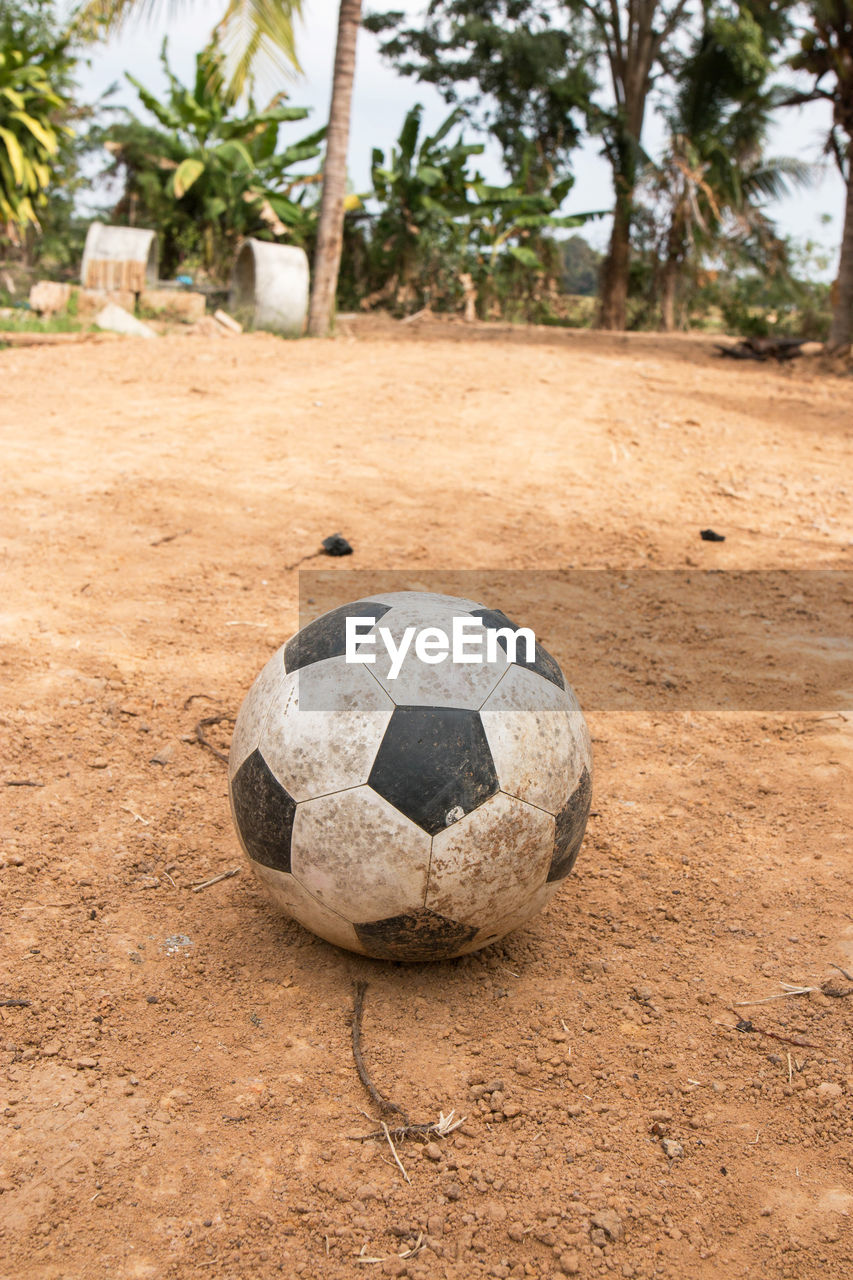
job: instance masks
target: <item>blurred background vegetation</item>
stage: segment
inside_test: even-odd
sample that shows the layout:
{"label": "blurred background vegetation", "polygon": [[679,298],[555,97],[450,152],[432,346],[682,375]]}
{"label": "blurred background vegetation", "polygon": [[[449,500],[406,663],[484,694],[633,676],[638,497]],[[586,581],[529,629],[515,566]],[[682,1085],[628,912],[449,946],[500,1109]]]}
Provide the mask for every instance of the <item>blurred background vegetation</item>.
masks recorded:
{"label": "blurred background vegetation", "polygon": [[[768,154],[769,129],[794,105],[820,97],[834,105],[826,153],[849,185],[853,117],[853,0],[669,0],[598,4],[593,0],[562,0],[556,7],[545,0],[434,0],[420,22],[394,11],[366,18],[393,67],[413,81],[413,99],[392,149],[372,149],[370,189],[347,193],[338,299],[340,310],[384,308],[400,317],[423,309],[510,321],[617,328],[714,329],[747,334],[849,339],[853,298],[853,215],[849,207],[836,283],[828,284],[829,260],[811,243],[792,242],[777,230],[767,208],[783,192],[808,189],[815,170],[800,157]],[[316,241],[325,134],[282,94],[257,102],[247,58],[234,79],[223,24],[199,52],[193,82],[184,85],[170,70],[166,40],[161,51],[167,89],[159,98],[131,76],[137,106],[81,105],[74,76],[88,45],[131,0],[94,0],[70,30],[51,0],[4,0],[0,16],[0,303],[21,302],[28,278],[74,279],[87,227],[92,218],[158,229],[163,275],[224,288],[237,243],[245,236],[296,244],[312,253]],[[560,212],[574,181],[573,156],[588,138],[597,139],[613,170],[614,206],[571,218]],[[432,83],[448,101],[448,117],[432,135],[424,132],[416,82]],[[499,144],[507,181],[488,184],[478,168],[484,134]],[[654,158],[643,149],[643,120],[651,97],[667,131],[663,148]],[[613,214],[608,250],[594,250],[584,236],[585,221]],[[640,53],[643,20],[653,48]],[[295,11],[281,0],[282,22]]]}

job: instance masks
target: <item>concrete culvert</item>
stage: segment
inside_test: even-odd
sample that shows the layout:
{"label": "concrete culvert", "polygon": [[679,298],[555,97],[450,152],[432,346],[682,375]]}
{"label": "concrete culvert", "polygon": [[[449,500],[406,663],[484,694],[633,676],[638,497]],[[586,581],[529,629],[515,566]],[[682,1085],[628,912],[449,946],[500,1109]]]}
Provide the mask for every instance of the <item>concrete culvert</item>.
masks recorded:
{"label": "concrete culvert", "polygon": [[84,288],[100,290],[128,290],[138,293],[146,287],[156,287],[158,279],[159,251],[156,231],[138,228],[106,225],[96,221],[88,229],[81,266],[81,282]]}
{"label": "concrete culvert", "polygon": [[231,275],[229,301],[229,310],[245,327],[268,330],[290,336],[299,336],[304,330],[307,316],[309,285],[309,268],[307,256],[301,248],[247,238],[240,247]]}

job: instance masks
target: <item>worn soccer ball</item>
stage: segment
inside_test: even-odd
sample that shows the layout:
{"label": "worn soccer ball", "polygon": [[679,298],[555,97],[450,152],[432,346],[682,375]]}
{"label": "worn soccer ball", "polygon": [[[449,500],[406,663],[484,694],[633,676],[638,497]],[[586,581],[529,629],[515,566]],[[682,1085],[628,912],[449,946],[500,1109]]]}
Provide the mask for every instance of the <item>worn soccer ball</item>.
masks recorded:
{"label": "worn soccer ball", "polygon": [[591,805],[591,740],[580,708],[555,659],[503,615],[471,601],[417,591],[378,595],[337,608],[307,625],[277,651],[257,677],[238,714],[229,758],[229,788],[234,821],[251,867],[276,905],[326,941],[368,956],[405,961],[440,960],[474,951],[518,928],[540,911],[575,865]]}

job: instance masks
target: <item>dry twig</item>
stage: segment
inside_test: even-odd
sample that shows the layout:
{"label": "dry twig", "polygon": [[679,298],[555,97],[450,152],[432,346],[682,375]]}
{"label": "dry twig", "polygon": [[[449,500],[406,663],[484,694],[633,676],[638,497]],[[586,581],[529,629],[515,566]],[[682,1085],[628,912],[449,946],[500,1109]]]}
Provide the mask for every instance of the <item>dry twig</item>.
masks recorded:
{"label": "dry twig", "polygon": [[205,881],[198,883],[192,887],[192,892],[198,892],[210,886],[238,875],[240,868],[235,868],[219,874]]}
{"label": "dry twig", "polygon": [[[378,1109],[385,1115],[396,1114],[401,1116],[404,1123],[393,1128],[389,1127],[384,1120],[380,1120],[381,1128],[365,1135],[352,1135],[350,1139],[357,1142],[386,1139],[394,1150],[394,1142],[414,1138],[425,1142],[432,1137],[444,1138],[465,1122],[465,1117],[454,1119],[455,1111],[451,1110],[447,1116],[441,1111],[437,1122],[415,1123],[410,1121],[404,1109],[382,1095],[373,1082],[366,1067],[361,1048],[361,1028],[367,982],[359,981],[354,984],[355,990],[352,1023],[352,1050],[359,1078]],[[407,1181],[408,1177],[402,1169]]]}
{"label": "dry twig", "polygon": [[807,1047],[816,1049],[820,1047],[799,1037],[790,1037],[755,1026],[751,1020],[741,1019],[732,1029],[745,1033],[756,1033],[784,1043],[792,1044],[798,1047]]}
{"label": "dry twig", "polygon": [[410,1184],[411,1180],[407,1172],[399,1159],[394,1143],[387,1125],[384,1121],[380,1121],[381,1126],[390,1148],[395,1162],[403,1175],[406,1182]]}
{"label": "dry twig", "polygon": [[215,695],[211,695],[202,692],[189,695],[185,700],[183,706],[184,711],[188,709],[194,700],[202,698],[214,702],[220,701]]}
{"label": "dry twig", "polygon": [[205,728],[225,722],[234,723],[234,717],[227,715],[220,715],[201,719],[195,726],[194,731],[196,738],[201,745],[210,751],[220,760],[227,765],[229,757],[212,744],[206,737],[204,732]]}
{"label": "dry twig", "polygon": [[175,540],[180,537],[190,533],[192,529],[188,528],[172,534],[164,536],[155,540],[150,543],[151,546],[157,546],[165,544]]}
{"label": "dry twig", "polygon": [[352,1052],[359,1078],[374,1103],[383,1114],[397,1114],[403,1117],[407,1128],[409,1124],[408,1117],[404,1109],[383,1096],[374,1084],[366,1068],[361,1049],[361,1028],[367,983],[359,980],[355,985],[355,990],[352,1023]]}

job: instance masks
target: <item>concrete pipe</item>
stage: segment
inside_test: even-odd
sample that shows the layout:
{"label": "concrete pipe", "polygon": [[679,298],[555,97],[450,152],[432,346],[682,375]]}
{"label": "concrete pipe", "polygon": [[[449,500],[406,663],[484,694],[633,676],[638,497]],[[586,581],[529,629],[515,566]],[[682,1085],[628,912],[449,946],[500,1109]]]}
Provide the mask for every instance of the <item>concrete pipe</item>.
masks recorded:
{"label": "concrete pipe", "polygon": [[128,290],[138,293],[146,287],[156,287],[158,279],[159,255],[157,236],[154,231],[130,227],[105,225],[94,221],[88,229],[81,266],[81,282],[84,288],[100,290]]}
{"label": "concrete pipe", "polygon": [[246,327],[267,330],[290,336],[299,336],[304,330],[307,316],[309,285],[309,268],[307,256],[301,248],[247,238],[242,244],[233,267],[230,284],[229,309]]}

